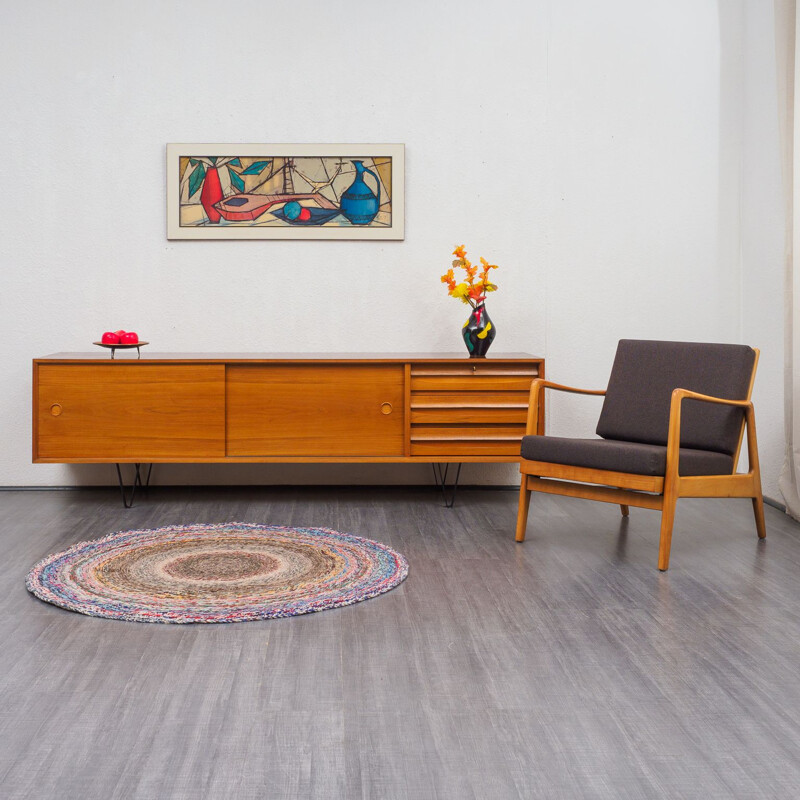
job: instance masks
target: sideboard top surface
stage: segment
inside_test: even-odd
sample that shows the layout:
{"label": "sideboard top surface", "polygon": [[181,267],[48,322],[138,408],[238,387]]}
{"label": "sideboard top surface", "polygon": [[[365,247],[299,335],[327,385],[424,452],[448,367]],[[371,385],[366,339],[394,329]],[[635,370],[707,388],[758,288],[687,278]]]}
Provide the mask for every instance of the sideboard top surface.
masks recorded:
{"label": "sideboard top surface", "polygon": [[481,359],[472,359],[465,353],[404,353],[400,352],[378,353],[313,353],[201,352],[197,353],[185,352],[163,353],[142,351],[141,358],[121,351],[112,360],[108,351],[88,352],[61,352],[35,358],[33,362],[101,362],[115,364],[171,362],[239,363],[258,362],[350,362],[354,361],[396,363],[420,362],[461,361],[471,363],[501,363],[507,361],[542,361],[545,359],[526,353],[496,353]]}

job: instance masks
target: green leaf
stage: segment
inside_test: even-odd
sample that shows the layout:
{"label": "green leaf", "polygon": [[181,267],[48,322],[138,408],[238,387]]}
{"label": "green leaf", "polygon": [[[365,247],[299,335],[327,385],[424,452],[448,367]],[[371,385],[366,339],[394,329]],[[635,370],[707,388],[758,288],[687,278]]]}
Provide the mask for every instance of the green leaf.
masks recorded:
{"label": "green leaf", "polygon": [[263,171],[270,162],[267,160],[263,161],[258,161],[253,163],[241,172],[241,175],[256,175]]}
{"label": "green leaf", "polygon": [[200,163],[191,174],[189,182],[189,198],[191,198],[198,190],[202,185],[205,177],[205,167]]}
{"label": "green leaf", "polygon": [[190,158],[190,165],[194,166],[198,163],[197,159],[194,158]]}
{"label": "green leaf", "polygon": [[217,161],[218,157],[208,157],[212,164],[215,165]]}
{"label": "green leaf", "polygon": [[241,167],[241,162],[239,157],[233,159],[228,163],[231,165]]}
{"label": "green leaf", "polygon": [[239,192],[243,192],[245,187],[244,181],[242,179],[236,172],[229,167],[228,170],[230,178],[232,184]]}

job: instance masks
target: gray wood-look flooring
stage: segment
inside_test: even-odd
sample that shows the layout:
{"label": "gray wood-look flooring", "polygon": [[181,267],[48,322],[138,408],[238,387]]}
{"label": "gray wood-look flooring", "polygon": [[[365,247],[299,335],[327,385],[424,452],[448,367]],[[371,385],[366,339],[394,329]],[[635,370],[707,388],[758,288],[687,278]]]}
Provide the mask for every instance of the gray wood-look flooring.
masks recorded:
{"label": "gray wood-look flooring", "polygon": [[[569,798],[798,798],[800,790],[800,527],[775,509],[767,508],[768,539],[757,541],[749,500],[683,500],[679,503],[670,572],[657,572],[658,514],[634,508],[627,522],[614,506],[534,494],[526,544],[513,542],[517,494],[506,491],[463,490],[451,511],[431,489],[159,489],[125,512],[116,491],[0,492],[0,796],[4,798],[126,799],[201,798],[448,799]],[[204,626],[147,625],[85,617],[47,605],[25,592],[24,576],[33,563],[52,551],[120,529],[231,520],[330,527],[377,539],[405,553],[411,566],[409,579],[396,590],[356,606],[283,620]]]}

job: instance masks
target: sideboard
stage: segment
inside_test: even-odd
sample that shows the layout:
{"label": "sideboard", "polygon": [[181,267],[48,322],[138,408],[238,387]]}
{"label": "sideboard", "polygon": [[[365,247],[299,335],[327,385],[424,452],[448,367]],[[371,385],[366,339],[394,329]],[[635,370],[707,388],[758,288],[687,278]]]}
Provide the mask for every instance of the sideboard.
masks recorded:
{"label": "sideboard", "polygon": [[33,360],[33,459],[34,463],[343,462],[516,462],[525,428],[531,380],[544,376],[544,359],[525,354],[500,354],[479,360],[456,354],[250,354],[246,353],[142,354],[141,359],[118,357],[112,360],[106,352],[54,354]]}

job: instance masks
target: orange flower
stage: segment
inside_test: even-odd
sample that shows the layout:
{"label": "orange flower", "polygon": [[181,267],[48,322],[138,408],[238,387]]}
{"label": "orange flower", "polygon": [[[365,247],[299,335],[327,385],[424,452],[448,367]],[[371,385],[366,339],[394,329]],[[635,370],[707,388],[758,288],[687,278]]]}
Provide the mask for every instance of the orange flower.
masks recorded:
{"label": "orange flower", "polygon": [[475,285],[470,288],[469,293],[469,298],[475,301],[478,302],[485,300],[484,289],[483,285]]}
{"label": "orange flower", "polygon": [[[486,293],[497,290],[497,286],[489,281],[490,270],[498,268],[481,256],[480,261],[481,267],[475,266],[466,258],[466,250],[464,245],[458,245],[452,253],[456,258],[452,263],[452,267],[448,272],[441,276],[441,282],[447,284],[449,294],[474,307],[486,299]],[[463,269],[467,275],[465,281],[457,285],[454,270]]]}

